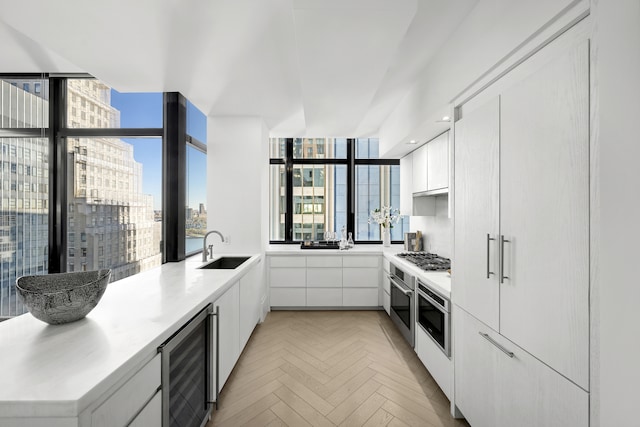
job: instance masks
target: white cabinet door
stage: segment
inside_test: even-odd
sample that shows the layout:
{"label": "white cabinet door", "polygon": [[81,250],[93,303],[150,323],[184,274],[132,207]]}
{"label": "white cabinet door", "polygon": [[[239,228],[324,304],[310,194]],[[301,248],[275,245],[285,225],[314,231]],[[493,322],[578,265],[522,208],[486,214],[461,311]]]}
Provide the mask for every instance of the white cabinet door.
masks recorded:
{"label": "white cabinet door", "polygon": [[239,310],[239,287],[237,283],[230,288],[219,298],[213,303],[218,311],[217,321],[220,323],[217,329],[219,333],[217,354],[219,355],[219,387],[222,389],[240,355]]}
{"label": "white cabinet door", "polygon": [[260,302],[262,294],[262,263],[260,262],[254,266],[240,279],[239,302],[240,305],[239,314],[240,353],[243,350],[259,320],[260,314]]}
{"label": "white cabinet door", "polygon": [[498,388],[502,393],[502,397],[499,401],[498,419],[495,426],[544,427],[589,427],[589,394],[526,352],[498,334],[495,338],[497,343],[509,351],[513,352],[513,358],[503,354],[498,354]]}
{"label": "white cabinet door", "polygon": [[415,193],[427,191],[427,150],[428,152],[427,144],[425,144],[412,153],[412,192]]}
{"label": "white cabinet door", "polygon": [[127,382],[104,401],[99,407],[95,409],[91,415],[91,427],[118,427],[126,425],[145,405],[149,399],[155,394],[161,382],[161,356],[159,353],[148,363],[130,378]]}
{"label": "white cabinet door", "polygon": [[343,271],[342,267],[332,267],[318,268],[312,267],[314,268],[307,268],[306,275],[306,287],[312,287],[341,288],[343,283],[342,272]]}
{"label": "white cabinet door", "polygon": [[379,307],[379,287],[373,288],[342,288],[343,296],[343,307]]}
{"label": "white cabinet door", "polygon": [[378,268],[344,268],[342,273],[343,275],[343,287],[357,288],[368,287],[379,287],[380,274]]}
{"label": "white cabinet door", "polygon": [[496,337],[498,334],[479,322],[466,312],[454,305],[453,314],[453,326],[455,373],[454,377],[455,387],[455,403],[458,408],[473,427],[498,427],[497,421],[498,417],[500,394],[498,386],[498,358],[507,356],[502,354],[484,338],[480,334],[486,334],[490,337]]}
{"label": "white cabinet door", "polygon": [[306,295],[307,288],[270,288],[270,304],[272,308],[285,307],[304,307],[306,304]]}
{"label": "white cabinet door", "polygon": [[552,61],[501,95],[501,169],[500,176],[501,198],[501,232],[509,242],[504,244],[504,280],[500,292],[500,333],[584,388],[589,387],[589,44],[585,41]]}
{"label": "white cabinet door", "polygon": [[411,153],[400,159],[400,204],[399,208],[402,215],[413,215],[413,186],[412,157]]}
{"label": "white cabinet door", "polygon": [[420,324],[416,322],[415,329],[415,351],[421,361],[448,399],[452,400],[453,363],[438,346],[432,338],[427,333]]}
{"label": "white cabinet door", "polygon": [[500,109],[499,100],[497,97],[477,109],[465,114],[455,124],[455,184],[454,243],[452,301],[495,330],[499,330],[499,284],[497,278],[499,263],[498,241],[499,235],[499,159]]}
{"label": "white cabinet door", "polygon": [[300,268],[296,267],[292,268],[276,268],[272,267],[269,272],[270,278],[270,288],[293,287],[306,287],[306,270],[304,267]]}
{"label": "white cabinet door", "polygon": [[129,427],[157,427],[162,425],[162,391],[160,390],[128,426]]}
{"label": "white cabinet door", "polygon": [[449,132],[446,132],[428,143],[427,146],[427,191],[449,188]]}
{"label": "white cabinet door", "polygon": [[342,288],[307,288],[306,293],[306,305],[309,307],[338,307],[342,306]]}

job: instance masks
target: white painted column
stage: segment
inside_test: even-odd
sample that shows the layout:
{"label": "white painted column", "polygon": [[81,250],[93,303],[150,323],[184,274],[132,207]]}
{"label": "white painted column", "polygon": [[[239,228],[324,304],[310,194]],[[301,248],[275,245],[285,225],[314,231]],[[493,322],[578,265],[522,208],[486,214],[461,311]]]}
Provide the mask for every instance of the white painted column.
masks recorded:
{"label": "white painted column", "polygon": [[255,117],[209,117],[207,135],[208,140],[207,169],[207,200],[208,230],[218,230],[224,235],[230,237],[230,244],[222,244],[217,234],[209,236],[208,243],[214,245],[214,254],[231,253],[253,253],[262,252],[268,242],[268,130],[263,120]]}

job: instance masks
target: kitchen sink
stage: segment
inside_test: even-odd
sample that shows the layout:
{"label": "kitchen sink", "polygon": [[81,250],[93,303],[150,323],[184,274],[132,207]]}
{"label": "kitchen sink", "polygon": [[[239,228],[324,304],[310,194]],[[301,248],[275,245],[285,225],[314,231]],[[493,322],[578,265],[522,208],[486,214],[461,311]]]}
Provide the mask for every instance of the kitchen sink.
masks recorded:
{"label": "kitchen sink", "polygon": [[214,261],[199,267],[199,269],[235,269],[241,265],[251,257],[221,257]]}

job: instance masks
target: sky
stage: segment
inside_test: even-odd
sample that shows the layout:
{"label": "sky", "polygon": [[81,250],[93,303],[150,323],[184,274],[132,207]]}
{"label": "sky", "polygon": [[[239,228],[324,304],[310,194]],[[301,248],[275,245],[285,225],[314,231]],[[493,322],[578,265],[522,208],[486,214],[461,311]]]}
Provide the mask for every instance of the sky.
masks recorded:
{"label": "sky", "polygon": [[[121,112],[121,128],[159,128],[163,126],[162,93],[120,93],[112,89],[111,94],[111,105]],[[143,164],[143,193],[152,195],[154,199],[154,209],[161,210],[162,179],[162,138],[122,138],[134,146],[134,159]],[[198,209],[200,203],[204,203],[206,208],[206,185],[201,184],[206,181],[206,155],[194,149],[187,147],[187,204],[190,208]],[[206,144],[206,116],[188,101],[187,106],[187,133],[193,137]]]}

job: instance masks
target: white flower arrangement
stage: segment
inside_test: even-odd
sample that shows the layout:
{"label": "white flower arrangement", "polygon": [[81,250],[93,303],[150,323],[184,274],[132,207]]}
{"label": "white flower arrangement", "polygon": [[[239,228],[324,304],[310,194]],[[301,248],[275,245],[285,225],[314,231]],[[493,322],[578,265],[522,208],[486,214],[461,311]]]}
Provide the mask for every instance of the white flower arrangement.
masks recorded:
{"label": "white flower arrangement", "polygon": [[384,206],[381,208],[377,208],[370,212],[370,216],[367,223],[371,224],[376,223],[385,227],[393,228],[393,223],[398,223],[401,217],[399,210],[394,208],[390,206]]}

